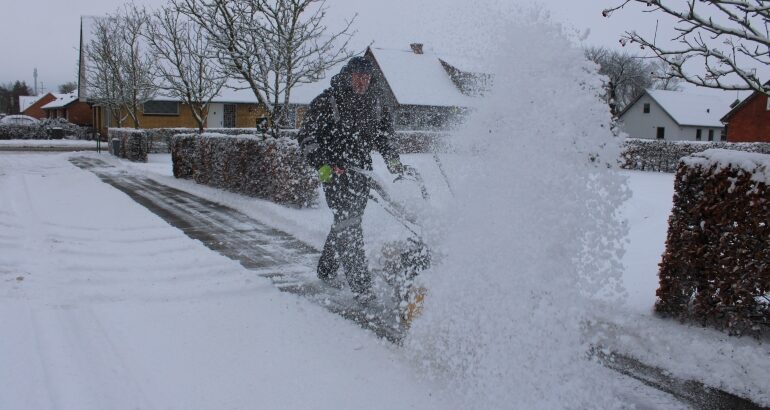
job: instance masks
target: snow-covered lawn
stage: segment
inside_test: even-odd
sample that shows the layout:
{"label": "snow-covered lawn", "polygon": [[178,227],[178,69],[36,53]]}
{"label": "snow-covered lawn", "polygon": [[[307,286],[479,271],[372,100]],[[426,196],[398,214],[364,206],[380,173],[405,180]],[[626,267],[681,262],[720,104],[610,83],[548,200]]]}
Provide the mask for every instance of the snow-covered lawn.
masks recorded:
{"label": "snow-covered lawn", "polygon": [[[0,154],[0,409],[108,409],[163,408],[176,409],[331,408],[452,408],[460,402],[437,381],[427,381],[402,350],[296,296],[279,292],[271,283],[191,239],[92,174],[68,163],[68,157],[82,155],[97,157],[118,167],[119,172],[140,174],[235,208],[320,248],[332,219],[325,206],[300,211],[172,178],[169,155],[151,155],[147,165],[119,161],[105,154]],[[749,339],[729,338],[720,333],[661,320],[652,315],[657,268],[666,234],[666,220],[671,206],[673,175],[629,172],[633,196],[624,210],[631,226],[624,279],[628,292],[628,304],[598,318],[610,327],[600,339],[610,347],[667,369],[679,377],[695,378],[751,398],[767,406],[770,402],[766,370],[770,367],[770,349]],[[403,234],[385,212],[370,203],[364,224],[371,264],[379,244]],[[655,408],[681,408],[674,399],[627,379],[618,395],[626,403]],[[418,167],[425,177],[437,207],[449,198],[445,183],[430,156],[407,156],[404,161]],[[418,195],[405,188],[398,195],[408,201]],[[386,174],[378,157],[375,170],[384,178]],[[605,378],[619,378],[618,374],[606,371]]]}

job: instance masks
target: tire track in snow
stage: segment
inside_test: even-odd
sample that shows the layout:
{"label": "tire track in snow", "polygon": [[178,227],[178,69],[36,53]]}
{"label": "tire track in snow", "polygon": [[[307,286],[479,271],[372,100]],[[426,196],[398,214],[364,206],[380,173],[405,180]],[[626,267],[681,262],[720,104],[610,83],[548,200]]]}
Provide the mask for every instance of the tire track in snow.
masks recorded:
{"label": "tire track in snow", "polygon": [[46,383],[53,409],[77,409],[88,410],[113,409],[117,410],[146,409],[151,410],[155,407],[149,401],[140,384],[105,331],[98,319],[88,307],[50,309],[33,313],[33,320],[39,356],[46,375]]}

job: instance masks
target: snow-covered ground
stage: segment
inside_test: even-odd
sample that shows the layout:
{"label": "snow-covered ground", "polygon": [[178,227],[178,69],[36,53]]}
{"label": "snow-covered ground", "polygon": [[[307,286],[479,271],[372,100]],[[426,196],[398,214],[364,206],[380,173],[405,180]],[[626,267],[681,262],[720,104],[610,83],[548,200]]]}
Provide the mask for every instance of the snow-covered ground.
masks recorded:
{"label": "snow-covered ground", "polygon": [[[105,160],[127,174],[144,174],[158,181],[225,204],[319,247],[331,222],[328,208],[292,209],[172,178],[169,155],[152,155],[147,165],[120,161],[104,154],[0,154],[0,330],[0,409],[72,409],[169,408],[173,409],[326,408],[452,408],[463,402],[437,380],[429,381],[406,352],[296,296],[278,292],[267,279],[258,278],[236,263],[192,240],[90,173],[74,166],[66,160],[71,156],[88,155]],[[750,339],[728,338],[721,333],[657,319],[652,314],[657,268],[671,204],[672,175],[628,172],[634,196],[623,209],[631,227],[623,281],[628,291],[628,304],[596,318],[607,328],[596,337],[600,342],[685,378],[697,379],[770,405],[765,370],[770,367],[770,349]],[[645,408],[682,408],[673,398],[605,370],[597,384],[612,380],[620,402]],[[402,235],[386,214],[370,203],[365,222],[368,250],[373,256],[380,242]],[[446,199],[448,189],[430,156],[407,156],[404,161],[417,166],[424,175],[436,205]],[[405,188],[397,191],[406,201],[417,196]],[[387,175],[377,157],[376,170],[383,178]]]}

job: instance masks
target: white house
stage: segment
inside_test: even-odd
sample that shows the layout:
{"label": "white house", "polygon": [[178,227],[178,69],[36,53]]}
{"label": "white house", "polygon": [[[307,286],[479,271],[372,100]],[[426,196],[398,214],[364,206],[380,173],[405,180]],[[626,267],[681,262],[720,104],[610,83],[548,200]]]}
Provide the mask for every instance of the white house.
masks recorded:
{"label": "white house", "polygon": [[622,130],[632,138],[668,140],[673,141],[725,141],[726,137],[721,119],[724,115],[730,111],[731,100],[726,93],[722,95],[701,95],[688,92],[649,89],[623,110],[618,117]]}

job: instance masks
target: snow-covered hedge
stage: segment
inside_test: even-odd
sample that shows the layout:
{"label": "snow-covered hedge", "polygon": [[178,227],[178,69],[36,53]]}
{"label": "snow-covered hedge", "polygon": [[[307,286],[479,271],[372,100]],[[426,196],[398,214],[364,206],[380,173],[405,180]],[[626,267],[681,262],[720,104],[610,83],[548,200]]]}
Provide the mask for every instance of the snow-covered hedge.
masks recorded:
{"label": "snow-covered hedge", "polygon": [[178,178],[192,179],[199,183],[225,189],[242,194],[269,200],[281,204],[302,207],[306,207],[318,202],[318,179],[315,171],[306,164],[296,140],[288,137],[273,138],[256,135],[229,136],[220,134],[182,134],[173,137],[170,142],[174,175]]}
{"label": "snow-covered hedge", "polygon": [[[405,131],[397,131],[394,137],[394,143],[400,153],[420,153],[440,151],[444,149],[444,145],[447,135],[443,133],[431,131],[417,131],[407,130]],[[176,135],[197,133],[197,129],[185,128],[161,128],[157,129],[141,129],[150,153],[167,153],[171,152],[170,141]],[[251,128],[207,128],[205,132],[211,134],[219,134],[235,136],[242,135],[263,135],[261,129]],[[282,130],[280,136],[295,139],[298,131],[294,129]],[[125,130],[132,132],[137,132],[137,130],[126,128],[109,128],[108,135]],[[114,137],[110,136],[110,140]]]}
{"label": "snow-covered hedge", "polygon": [[109,129],[108,133],[109,139],[109,149],[112,154],[122,158],[137,162],[146,162],[148,153],[150,152],[151,140],[147,138],[143,130],[125,129]]}
{"label": "snow-covered hedge", "polygon": [[[123,131],[135,133],[140,132],[150,153],[171,153],[170,142],[175,135],[197,133],[198,129],[188,128],[166,128],[144,129],[137,130],[132,128],[110,128],[108,131],[109,139],[112,139],[114,133]],[[207,128],[204,132],[209,133],[229,135],[261,135],[261,130],[254,128]],[[286,130],[282,132],[282,136],[287,136],[292,137],[296,135],[296,130]]]}
{"label": "snow-covered hedge", "polygon": [[723,149],[770,154],[770,144],[764,143],[743,143],[709,142],[668,141],[660,140],[635,139],[627,139],[624,143],[624,149],[622,155],[622,168],[645,171],[666,172],[672,173],[676,172],[680,159],[689,155],[711,149]]}
{"label": "snow-covered hedge", "polygon": [[656,310],[660,313],[702,321],[730,331],[734,334],[765,332],[770,330],[770,218],[770,155],[714,149],[682,159],[676,176],[674,206],[670,220],[665,252],[660,267],[660,286],[657,292]]}
{"label": "snow-covered hedge", "polygon": [[90,128],[77,126],[63,119],[45,119],[36,124],[30,125],[0,124],[0,140],[23,139],[50,139],[56,136],[54,129],[61,129],[63,132],[63,136],[69,139],[85,139],[89,137],[93,130]]}

